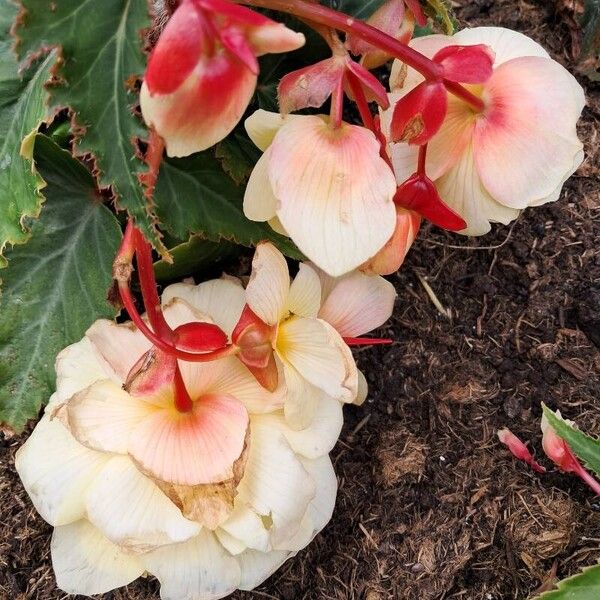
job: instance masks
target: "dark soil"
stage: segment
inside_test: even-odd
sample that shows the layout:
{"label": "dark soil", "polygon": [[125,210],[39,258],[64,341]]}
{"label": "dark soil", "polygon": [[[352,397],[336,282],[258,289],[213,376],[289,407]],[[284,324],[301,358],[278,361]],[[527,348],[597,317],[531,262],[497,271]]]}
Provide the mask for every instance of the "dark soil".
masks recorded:
{"label": "dark soil", "polygon": [[[496,439],[496,431],[506,425],[540,452],[540,402],[546,402],[593,434],[600,434],[600,153],[599,146],[600,86],[587,84],[588,102],[579,132],[586,142],[587,160],[566,186],[560,202],[526,212],[513,227],[497,227],[487,238],[470,240],[425,229],[401,271],[392,278],[399,293],[396,310],[384,333],[398,341],[392,347],[360,350],[358,357],[370,383],[370,398],[363,407],[347,407],[345,428],[333,455],[340,486],[334,519],[308,549],[289,562],[256,592],[233,594],[235,600],[267,598],[279,600],[323,599],[480,600],[524,599],[555,575],[564,577],[600,560],[600,503],[577,479],[554,471],[540,477],[512,458]],[[3,440],[0,436],[0,600],[57,600],[66,596],[55,588],[50,563],[49,544],[51,529],[36,515],[13,469],[14,452],[26,437]],[[571,39],[566,22],[557,16],[552,2],[513,0],[463,0],[458,16],[470,24],[498,24],[522,31],[544,44],[562,64],[573,67],[570,57]],[[146,580],[103,596],[103,600],[152,600],[158,598],[156,581]],[[440,315],[417,277],[425,277],[451,318]]]}

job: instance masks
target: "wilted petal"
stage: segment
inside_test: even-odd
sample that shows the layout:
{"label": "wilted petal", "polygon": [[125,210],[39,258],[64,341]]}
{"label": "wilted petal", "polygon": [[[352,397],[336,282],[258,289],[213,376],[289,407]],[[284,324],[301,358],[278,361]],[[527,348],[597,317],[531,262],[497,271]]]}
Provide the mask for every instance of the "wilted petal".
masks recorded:
{"label": "wilted petal", "polygon": [[272,538],[274,542],[288,538],[296,533],[309,504],[315,494],[315,484],[288,443],[283,434],[262,421],[262,417],[253,417],[252,421],[248,460],[243,477],[238,488],[239,500],[248,504],[259,514],[272,519]]}
{"label": "wilted petal", "polygon": [[511,60],[498,67],[486,85],[485,97],[489,107],[483,118],[478,120],[474,133],[474,157],[481,180],[491,196],[504,205],[514,208],[523,208],[551,195],[573,166],[574,157],[580,155],[582,144],[577,138],[575,125],[583,107],[583,92],[577,95],[573,94],[572,77],[562,66],[551,60],[538,57],[524,57]]}
{"label": "wilted petal", "polygon": [[95,383],[85,390],[77,394],[66,407],[67,422],[74,437],[82,444],[90,448],[105,452],[127,453],[132,432],[145,418],[157,411],[158,407],[139,398],[134,397],[110,380],[104,380]]}
{"label": "wilted petal", "polygon": [[129,457],[113,457],[102,469],[88,490],[86,506],[89,520],[111,541],[123,549],[136,553],[149,551],[159,546],[184,541],[199,533],[200,525],[183,517],[180,511],[157,486],[154,482],[139,471]]}
{"label": "wilted petal", "polygon": [[244,290],[239,280],[222,278],[208,281],[196,285],[184,283],[171,284],[162,292],[162,306],[168,305],[174,298],[181,298],[198,311],[207,315],[225,332],[230,335],[239,319],[245,304],[245,295]]}
{"label": "wilted petal", "polygon": [[263,321],[269,325],[276,325],[282,316],[284,316],[290,287],[290,278],[287,264],[282,254],[271,243],[262,243],[257,246],[252,263],[252,272],[246,290],[246,301],[251,310]]}
{"label": "wilted petal", "polygon": [[288,363],[307,381],[333,398],[347,402],[352,401],[356,394],[357,377],[355,364],[351,354],[348,356],[343,350],[344,343],[336,330],[327,323],[319,319],[312,319],[295,317],[287,320],[280,325],[277,341],[277,352],[284,363]]}
{"label": "wilted petal", "polygon": [[274,194],[281,201],[276,213],[287,232],[303,252],[319,266],[332,275],[340,275],[356,267],[375,254],[392,235],[395,223],[395,213],[392,201],[395,185],[393,173],[379,154],[379,144],[371,132],[361,127],[345,124],[334,130],[318,116],[304,116],[287,123],[280,130],[270,148],[269,175]]}
{"label": "wilted petal", "polygon": [[37,425],[29,438],[17,452],[15,459],[15,467],[36,509],[47,522],[54,526],[65,525],[83,517],[85,513],[85,492],[100,470],[110,457],[104,454],[88,449],[77,442],[58,419],[50,419],[46,414]]}
{"label": "wilted petal", "polygon": [[116,545],[107,540],[97,529],[86,520],[81,520],[71,524],[57,527],[53,531],[51,546],[52,564],[58,587],[66,593],[89,596],[108,592],[113,589],[129,584],[143,574],[145,569],[138,557],[125,553]]}
{"label": "wilted petal", "polygon": [[357,396],[353,404],[360,406],[364,403],[368,395],[368,384],[364,375],[362,371],[358,369],[358,389]]}
{"label": "wilted petal", "polygon": [[243,404],[231,396],[214,394],[204,396],[195,402],[192,412],[181,414],[170,408],[159,410],[144,419],[132,432],[128,451],[143,471],[166,482],[190,486],[225,481],[234,477],[235,462],[240,458],[245,447],[248,424],[248,413]]}
{"label": "wilted petal", "polygon": [[265,153],[260,157],[253,169],[246,187],[243,204],[244,215],[250,220],[260,222],[269,221],[275,217],[278,204],[278,200],[273,193],[268,174],[268,168],[270,157],[270,151],[268,148]]}
{"label": "wilted petal", "polygon": [[369,275],[356,271],[339,278],[328,278],[327,274],[321,273],[322,280],[327,278],[332,280],[327,286],[330,291],[323,299],[323,303],[318,316],[334,327],[342,337],[356,337],[363,335],[385,323],[390,317],[393,311],[394,302],[397,294],[393,285],[382,277]]}
{"label": "wilted petal", "polygon": [[186,542],[160,548],[143,556],[145,568],[161,582],[161,600],[216,600],[224,597],[237,589],[240,579],[240,569],[236,560],[223,547],[212,532],[203,529],[199,535]]}
{"label": "wilted petal", "polygon": [[518,216],[519,211],[502,205],[495,201],[486,190],[482,184],[474,164],[472,147],[470,145],[456,166],[435,183],[442,199],[467,222],[467,228],[459,233],[472,236],[483,235],[491,229],[490,221],[507,224]]}
{"label": "wilted petal", "polygon": [[316,317],[321,304],[321,287],[319,277],[315,270],[308,265],[304,264],[300,264],[298,273],[291,284],[287,305],[288,310],[293,314],[304,317]]}

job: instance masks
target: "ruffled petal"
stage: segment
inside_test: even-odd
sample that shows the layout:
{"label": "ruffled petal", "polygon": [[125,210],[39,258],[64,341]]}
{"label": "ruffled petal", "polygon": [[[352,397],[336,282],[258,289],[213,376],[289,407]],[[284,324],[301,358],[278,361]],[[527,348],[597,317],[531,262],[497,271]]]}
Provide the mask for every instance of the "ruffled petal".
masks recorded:
{"label": "ruffled petal", "polygon": [[108,539],[123,549],[135,553],[146,552],[167,544],[185,541],[198,534],[201,528],[199,524],[184,518],[179,510],[157,486],[154,482],[139,471],[128,457],[113,457],[102,469],[88,490],[86,506],[88,518]]}
{"label": "ruffled petal", "polygon": [[101,357],[111,366],[120,382],[124,382],[131,369],[135,365],[142,355],[151,348],[151,344],[136,327],[133,323],[117,324],[112,321],[102,319],[97,321],[86,331],[86,337],[90,339],[94,347]]}
{"label": "ruffled petal", "polygon": [[243,205],[243,210],[246,217],[251,220],[260,222],[269,221],[275,217],[278,204],[278,200],[273,193],[268,174],[268,165],[271,156],[268,149],[259,159],[253,169],[247,184],[244,196]]}
{"label": "ruffled petal", "polygon": [[143,471],[165,482],[188,486],[223,482],[235,477],[235,462],[241,457],[245,447],[249,419],[247,411],[243,404],[231,396],[214,394],[204,396],[195,402],[192,412],[180,414],[173,409],[160,409],[144,419],[132,432],[128,451]]}
{"label": "ruffled petal", "polygon": [[228,595],[238,587],[240,579],[240,568],[236,560],[223,547],[212,532],[203,529],[199,535],[186,542],[160,548],[143,556],[145,568],[161,582],[161,600],[217,600]]}
{"label": "ruffled petal", "polygon": [[258,383],[256,379],[236,357],[229,357],[207,363],[199,363],[181,362],[180,367],[187,390],[193,398],[209,394],[229,394],[242,403],[250,413],[257,413],[270,412],[282,407],[285,396],[285,387],[282,382],[274,392],[270,393]]}
{"label": "ruffled petal", "polygon": [[321,531],[330,520],[332,516],[337,495],[338,485],[336,476],[330,457],[325,455],[313,460],[302,459],[302,463],[304,467],[311,476],[316,485],[316,493],[309,505],[307,514],[311,519],[314,533]]}
{"label": "ruffled petal", "polygon": [[255,315],[269,325],[276,325],[285,313],[290,286],[290,278],[287,264],[282,254],[271,243],[262,243],[257,246],[252,264],[252,272],[246,290],[246,302]]}
{"label": "ruffled petal", "polygon": [[116,545],[107,540],[97,529],[86,520],[81,520],[74,523],[55,528],[52,536],[51,549],[52,563],[58,587],[67,593],[88,596],[105,593],[116,588],[127,585],[143,574],[145,569],[139,558],[124,552]]}
{"label": "ruffled petal", "polygon": [[312,421],[316,412],[319,403],[322,397],[326,395],[323,391],[310,383],[289,363],[283,363],[283,368],[287,393],[284,404],[284,410],[285,420],[293,430],[302,430],[308,427]]}
{"label": "ruffled petal", "polygon": [[266,552],[270,549],[270,544],[269,533],[261,517],[254,511],[242,503],[238,502],[234,510],[226,521],[219,528],[226,532],[231,536],[242,543],[244,548],[249,548]]}
{"label": "ruffled petal", "polygon": [[472,147],[470,145],[457,165],[436,182],[436,186],[443,201],[463,217],[469,227],[459,233],[472,236],[482,235],[491,230],[490,221],[507,224],[516,218],[519,214],[518,210],[501,205],[493,199],[482,184],[474,163]]}
{"label": "ruffled petal", "polygon": [[67,421],[72,434],[80,443],[90,448],[104,452],[127,453],[131,434],[135,427],[144,419],[159,409],[154,405],[132,396],[110,380],[104,380],[95,383],[75,396],[66,407]]}
{"label": "ruffled petal", "polygon": [[288,310],[293,314],[304,317],[316,317],[321,303],[321,287],[319,277],[315,270],[308,265],[304,264],[300,264],[298,273],[291,284],[287,305]]}
{"label": "ruffled petal", "polygon": [[[393,311],[395,299],[397,295],[394,286],[382,277],[375,275],[368,275],[361,272],[355,271],[333,281],[330,293],[324,299],[318,315],[320,319],[325,320],[336,329],[342,337],[356,337],[367,333],[379,327],[389,319]],[[321,279],[328,276],[322,272]]]}
{"label": "ruffled petal", "polygon": [[479,174],[486,189],[496,201],[513,208],[523,208],[550,196],[572,167],[575,157],[581,153],[582,145],[577,137],[575,127],[583,106],[583,92],[573,94],[572,77],[561,65],[549,59],[537,57],[515,58],[498,67],[486,85],[484,95],[489,109],[477,122],[473,138],[474,156]]}
{"label": "ruffled petal", "polygon": [[333,398],[350,403],[356,395],[357,378],[356,367],[351,353],[344,351],[345,344],[335,329],[321,319],[310,319],[294,317],[280,324],[277,341],[277,351],[282,361],[291,365],[304,378],[311,384],[320,389]]}
{"label": "ruffled petal", "polygon": [[279,131],[270,147],[269,176],[275,197],[279,200],[277,215],[285,229],[301,250],[316,264],[332,275],[340,275],[353,269],[375,254],[392,235],[395,224],[395,212],[392,199],[396,188],[393,172],[379,155],[379,144],[371,132],[361,127],[346,124],[334,131],[320,116],[304,116],[287,123]]}
{"label": "ruffled petal", "polygon": [[240,566],[241,574],[239,589],[250,591],[262,583],[269,577],[289,558],[295,554],[287,551],[275,550],[268,552],[261,552],[254,550],[247,550],[236,557]]}
{"label": "ruffled petal", "polygon": [[85,513],[85,492],[103,466],[110,457],[86,448],[77,442],[59,420],[50,418],[46,415],[40,421],[26,442],[17,452],[15,459],[15,467],[36,509],[47,522],[54,526],[66,525],[82,518]]}
{"label": "ruffled petal", "polygon": [[168,304],[175,298],[181,298],[198,311],[208,316],[217,325],[230,336],[241,315],[245,302],[245,293],[240,281],[229,278],[223,278],[207,281],[196,285],[184,283],[178,283],[170,285],[163,291],[162,298],[163,306]]}
{"label": "ruffled petal", "polygon": [[290,447],[283,434],[263,421],[263,417],[255,416],[252,420],[248,459],[243,477],[238,487],[239,500],[249,505],[260,515],[271,519],[272,525],[270,530],[273,543],[289,538],[297,532],[309,504],[315,494],[315,484],[302,465],[299,459]]}

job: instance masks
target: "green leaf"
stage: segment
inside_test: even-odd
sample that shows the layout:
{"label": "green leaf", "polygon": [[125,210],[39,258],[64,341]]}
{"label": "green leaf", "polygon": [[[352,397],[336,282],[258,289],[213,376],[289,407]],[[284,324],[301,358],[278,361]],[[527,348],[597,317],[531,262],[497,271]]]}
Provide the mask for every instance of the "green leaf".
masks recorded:
{"label": "green leaf", "polygon": [[134,140],[146,137],[147,133],[140,119],[134,115],[133,107],[137,102],[137,95],[131,83],[145,70],[145,59],[142,49],[142,30],[150,25],[146,0],[55,0],[51,3],[47,0],[21,0],[26,12],[17,31],[20,41],[18,48],[21,55],[27,57],[42,47],[55,46],[60,48],[63,61],[59,73],[64,81],[60,85],[51,87],[51,102],[53,107],[70,106],[81,129],[76,148],[78,154],[92,154],[97,162],[100,186],[112,186],[119,205],[133,216],[137,224],[157,248],[163,249],[137,176],[145,170],[145,165],[136,155]]}
{"label": "green leaf", "polygon": [[38,135],[35,141],[35,166],[47,184],[44,190],[45,200],[39,218],[31,224],[31,237],[27,245],[15,247],[7,253],[10,265],[3,273],[3,284],[0,299],[0,420],[20,431],[27,420],[36,416],[40,407],[53,392],[55,380],[54,361],[58,352],[67,345],[80,339],[96,318],[115,316],[115,310],[105,298],[112,280],[111,265],[120,241],[120,228],[115,217],[102,202],[90,173],[67,152],[60,149],[48,138]]}
{"label": "green leaf", "polygon": [[441,24],[445,34],[448,35],[452,35],[457,27],[457,23],[452,14],[450,2],[447,0],[426,0],[428,7],[425,14],[428,14]]}
{"label": "green leaf", "polygon": [[251,172],[261,155],[261,151],[254,145],[245,132],[236,131],[217,145],[215,152],[216,157],[220,159],[223,170],[238,184],[244,183],[249,177]]}
{"label": "green leaf", "polygon": [[583,40],[582,49],[584,54],[591,54],[600,55],[600,0],[585,0],[584,5],[584,12],[580,21],[583,33]]}
{"label": "green leaf", "polygon": [[600,565],[595,565],[574,576],[560,581],[557,585],[558,589],[544,593],[536,597],[536,600],[598,600],[600,597]]}
{"label": "green leaf", "polygon": [[156,279],[163,282],[178,280],[191,274],[211,268],[224,259],[233,256],[240,247],[230,242],[222,241],[218,243],[209,241],[193,235],[189,241],[177,245],[169,249],[173,262],[169,263],[163,260],[157,261],[154,265]]}
{"label": "green leaf", "polygon": [[180,159],[168,159],[162,162],[154,196],[157,213],[162,223],[172,235],[180,239],[185,239],[194,234],[215,242],[223,239],[251,247],[264,240],[269,240],[276,244],[282,252],[293,258],[301,258],[301,254],[289,239],[274,232],[267,224],[254,222],[247,219],[242,211],[243,189],[223,172],[217,159],[208,151]]}
{"label": "green leaf", "polygon": [[56,57],[53,53],[35,62],[19,75],[17,60],[11,49],[12,41],[9,34],[9,30],[17,12],[17,7],[7,0],[0,0],[0,187],[0,268],[7,265],[3,253],[7,245],[21,244],[27,241],[29,233],[23,225],[23,219],[30,217],[36,217],[39,213],[43,198],[38,192],[39,182],[31,170],[31,165],[21,154],[21,145],[24,138],[31,132],[37,128],[46,114],[44,83],[49,79],[51,69]]}
{"label": "green leaf", "polygon": [[591,437],[572,427],[562,419],[557,417],[548,407],[542,404],[544,415],[559,437],[566,441],[571,449],[586,465],[590,469],[600,476],[600,440]]}

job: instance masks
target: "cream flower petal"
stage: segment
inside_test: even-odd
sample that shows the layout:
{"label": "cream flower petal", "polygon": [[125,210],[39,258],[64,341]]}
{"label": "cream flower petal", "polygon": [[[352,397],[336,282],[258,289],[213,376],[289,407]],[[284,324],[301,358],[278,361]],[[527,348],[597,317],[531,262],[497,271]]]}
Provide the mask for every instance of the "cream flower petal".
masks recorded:
{"label": "cream flower petal", "polygon": [[361,127],[345,124],[340,129],[334,130],[318,116],[304,116],[287,123],[279,131],[270,147],[269,176],[275,197],[280,201],[277,214],[283,226],[300,249],[316,264],[332,275],[340,275],[357,267],[377,252],[392,235],[395,225],[395,209],[392,201],[396,190],[395,180],[391,170],[379,155],[379,144],[371,132]]}
{"label": "cream flower petal", "polygon": [[330,520],[332,516],[335,504],[337,494],[338,486],[336,475],[330,458],[326,455],[312,460],[302,459],[302,463],[315,482],[317,492],[310,504],[307,513],[311,519],[315,533],[321,531]]}
{"label": "cream flower petal", "polygon": [[309,383],[290,363],[283,363],[283,368],[287,393],[284,404],[284,411],[285,419],[289,426],[294,430],[303,430],[311,424],[317,410],[318,405],[321,400],[326,394],[320,389]]}
{"label": "cream flower petal", "polygon": [[550,57],[543,47],[532,39],[523,34],[516,31],[500,27],[479,27],[462,29],[451,38],[453,44],[468,45],[485,44],[491,47],[495,54],[495,59],[494,66],[496,67],[512,59],[525,56],[536,56],[546,58]]}
{"label": "cream flower petal", "polygon": [[123,549],[135,553],[146,552],[164,545],[185,541],[198,534],[201,528],[199,524],[184,518],[179,510],[158,487],[153,481],[141,473],[135,466],[129,457],[118,457],[111,458],[100,472],[88,490],[86,506],[89,520],[111,541]]}
{"label": "cream flower petal", "polygon": [[[334,280],[331,291],[325,299],[318,315],[320,319],[325,320],[336,329],[342,337],[356,337],[367,333],[379,327],[389,319],[393,311],[395,299],[397,294],[393,285],[382,277],[375,275],[369,275],[356,271]],[[321,278],[328,277],[322,273]]]}
{"label": "cream flower petal", "polygon": [[129,584],[143,574],[145,569],[139,558],[126,553],[106,539],[94,526],[84,519],[74,523],[55,528],[52,537],[51,547],[52,563],[58,587],[67,593],[89,596],[108,592],[116,588]]}
{"label": "cream flower petal", "polygon": [[183,378],[189,394],[194,398],[207,394],[229,394],[244,404],[250,413],[265,413],[282,407],[285,397],[285,387],[282,382],[274,392],[270,393],[258,383],[256,379],[242,363],[235,357],[229,357],[206,363],[181,362],[180,366]]}
{"label": "cream flower petal", "polygon": [[201,313],[209,316],[213,322],[230,336],[241,315],[245,302],[245,293],[240,281],[227,278],[221,278],[208,281],[196,285],[184,283],[178,283],[170,285],[163,291],[162,298],[163,306],[170,303],[174,298],[180,298],[184,300]]}
{"label": "cream flower petal", "polygon": [[133,397],[119,386],[110,380],[104,380],[95,383],[75,396],[66,406],[67,421],[72,434],[80,443],[92,449],[123,454],[127,453],[131,434],[135,427],[147,417],[155,412],[159,408],[141,399]]}
{"label": "cream flower petal", "polygon": [[261,517],[254,511],[239,501],[226,522],[219,527],[244,545],[244,549],[249,548],[266,552],[270,549],[270,544],[269,533]]}
{"label": "cream flower petal", "polygon": [[240,566],[241,572],[241,578],[238,587],[241,590],[251,591],[266,580],[289,558],[294,554],[287,551],[282,551],[274,550],[266,553],[253,550],[247,550],[236,557]]}
{"label": "cream flower petal", "polygon": [[233,556],[239,555],[244,552],[247,548],[246,544],[236,538],[221,528],[217,528],[214,532],[215,536],[224,548]]}
{"label": "cream flower petal", "polygon": [[296,533],[309,504],[315,494],[315,485],[281,432],[273,428],[259,416],[254,416],[252,420],[248,459],[243,477],[238,487],[239,500],[249,505],[260,515],[272,518],[271,538],[274,543],[292,536]]}
{"label": "cream flower petal", "polygon": [[291,284],[287,305],[288,310],[294,314],[304,317],[316,317],[321,303],[321,286],[319,276],[312,267],[306,264],[300,264],[298,273]]}
{"label": "cream flower petal", "polygon": [[111,378],[120,383],[121,381],[111,366],[98,352],[88,337],[84,337],[83,339],[67,347],[58,354],[55,365],[56,373],[56,391],[48,405],[51,408],[67,401],[75,394],[86,388],[96,381]]}
{"label": "cream flower petal", "polygon": [[[577,96],[573,94],[572,77],[562,66],[552,60],[538,57],[515,58],[498,67],[486,85],[485,96],[490,105],[485,117],[478,120],[474,135],[474,156],[481,179],[487,190],[498,202],[513,208],[523,208],[551,195],[573,165],[574,158],[581,153],[582,144],[577,138],[574,128],[583,106],[583,91]],[[558,111],[561,119],[555,118]],[[521,84],[527,80],[527,87]]]}
{"label": "cream flower petal", "polygon": [[281,414],[274,413],[263,417],[264,422],[270,423],[272,427],[279,429],[284,435],[292,449],[297,453],[309,459],[314,459],[327,454],[333,449],[339,437],[343,424],[343,411],[340,402],[322,394],[316,405],[314,414],[308,427],[299,431],[292,428]]}
{"label": "cream flower petal", "polygon": [[355,363],[349,350],[345,351],[347,347],[335,329],[320,319],[293,317],[280,324],[277,340],[277,351],[282,361],[291,365],[310,383],[335,399],[351,403],[356,394],[357,379]]}
{"label": "cream flower petal", "polygon": [[469,227],[459,233],[473,236],[482,235],[491,230],[490,221],[499,222],[506,224],[518,217],[519,211],[502,205],[497,202],[491,197],[482,184],[474,164],[472,146],[469,146],[457,165],[436,182],[436,186],[444,202],[462,216]]}
{"label": "cream flower petal", "polygon": [[144,353],[151,349],[151,344],[136,327],[133,323],[117,324],[112,321],[102,319],[97,321],[86,331],[86,337],[90,339],[95,348],[99,353],[112,367],[120,381],[124,382],[131,369]]}
{"label": "cream flower petal", "polygon": [[177,297],[173,297],[167,304],[163,299],[162,304],[163,313],[166,321],[171,328],[174,329],[187,323],[196,322],[212,322],[212,319],[206,314],[195,307],[185,299]]}
{"label": "cream flower petal", "polygon": [[278,112],[271,112],[261,109],[259,109],[246,119],[244,123],[245,128],[248,135],[252,141],[261,151],[265,152],[271,144],[275,136],[281,127],[286,123],[301,117],[298,115],[289,114],[284,117]]}
{"label": "cream flower petal", "polygon": [[236,560],[223,547],[212,532],[203,529],[199,535],[186,542],[160,548],[143,556],[143,560],[147,570],[161,582],[161,600],[216,600],[224,597],[237,589],[240,579],[240,568]]}
{"label": "cream flower petal", "polygon": [[252,272],[246,290],[246,300],[249,307],[261,320],[270,325],[277,324],[285,312],[290,286],[290,278],[287,264],[282,254],[271,243],[262,243],[257,246],[252,263]]}
{"label": "cream flower petal", "polygon": [[156,411],[141,422],[132,432],[128,451],[143,471],[161,480],[175,484],[191,486],[200,484],[217,483],[231,479],[234,475],[234,463],[242,456],[248,425],[248,413],[243,404],[231,396],[214,394],[204,396],[195,402],[192,412],[180,413],[168,408]]}
{"label": "cream flower petal", "polygon": [[357,396],[353,403],[355,405],[360,406],[364,403],[368,396],[368,384],[364,374],[361,370],[358,370],[358,389]]}
{"label": "cream flower petal", "polygon": [[38,512],[50,524],[56,526],[69,524],[83,517],[85,513],[85,491],[103,466],[110,457],[88,449],[77,442],[59,420],[50,418],[46,415],[40,421],[26,442],[16,453],[15,466],[25,488]]}
{"label": "cream flower petal", "polygon": [[247,184],[244,196],[243,205],[243,210],[246,217],[251,220],[260,222],[269,221],[275,217],[278,205],[278,201],[273,192],[269,179],[268,172],[268,168],[270,157],[270,153],[268,149],[259,159],[253,169]]}

